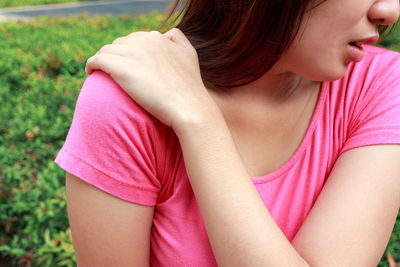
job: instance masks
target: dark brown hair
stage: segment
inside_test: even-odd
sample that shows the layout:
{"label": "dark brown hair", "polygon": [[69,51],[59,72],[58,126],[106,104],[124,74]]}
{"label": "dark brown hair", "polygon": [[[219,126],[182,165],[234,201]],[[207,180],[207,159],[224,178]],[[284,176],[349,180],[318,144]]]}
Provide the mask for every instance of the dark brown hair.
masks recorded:
{"label": "dark brown hair", "polygon": [[[176,23],[176,18],[179,22],[175,25],[186,35],[197,51],[199,60],[202,77],[207,88],[225,89],[247,84],[259,78],[269,70],[277,62],[284,51],[290,46],[299,30],[302,21],[307,10],[322,4],[325,0],[182,0],[175,0],[167,19],[170,19],[176,10],[180,10],[172,23]],[[383,31],[388,27],[381,27],[379,31]]]}
{"label": "dark brown hair", "polygon": [[229,88],[246,84],[258,79],[274,65],[293,40],[298,31],[305,12],[310,0],[189,0],[183,1],[175,0],[169,16],[170,17],[180,4],[179,21],[176,26],[186,35],[196,49],[198,54],[203,80],[206,86],[210,88]]}

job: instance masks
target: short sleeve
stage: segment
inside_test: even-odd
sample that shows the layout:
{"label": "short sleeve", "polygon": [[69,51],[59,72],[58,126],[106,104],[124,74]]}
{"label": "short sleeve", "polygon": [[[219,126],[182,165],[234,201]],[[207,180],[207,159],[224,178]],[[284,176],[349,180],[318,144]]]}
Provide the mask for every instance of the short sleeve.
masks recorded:
{"label": "short sleeve", "polygon": [[160,183],[157,178],[156,161],[156,148],[157,143],[155,131],[155,119],[137,104],[117,85],[109,75],[102,72],[96,71],[88,77],[83,86],[76,104],[73,120],[64,144],[57,156],[55,161],[61,168],[103,191],[130,202],[151,206],[155,205],[160,187]]}
{"label": "short sleeve", "polygon": [[[382,144],[400,144],[400,55],[392,51],[389,51],[385,54],[380,56],[382,59],[369,67],[368,75],[373,74],[373,66],[379,69],[379,73],[374,73],[375,77],[367,88],[363,88],[358,100],[356,109],[352,117],[351,127],[349,129],[348,137],[341,152],[357,147]],[[364,77],[365,80],[371,77]]]}

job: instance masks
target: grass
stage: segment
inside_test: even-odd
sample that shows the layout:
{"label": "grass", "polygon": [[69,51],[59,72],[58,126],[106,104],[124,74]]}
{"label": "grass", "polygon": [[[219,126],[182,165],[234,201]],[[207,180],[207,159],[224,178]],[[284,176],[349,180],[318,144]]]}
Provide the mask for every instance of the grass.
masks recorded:
{"label": "grass", "polygon": [[11,258],[16,266],[75,266],[75,262],[66,209],[65,194],[65,172],[52,162],[63,144],[71,122],[76,100],[83,82],[87,76],[84,71],[85,61],[105,44],[110,43],[116,38],[134,31],[157,29],[165,16],[154,13],[146,16],[131,16],[127,15],[119,17],[101,16],[89,17],[85,15],[73,16],[66,18],[40,17],[30,21],[0,23],[0,182],[0,259]]}
{"label": "grass", "polygon": [[37,5],[56,4],[60,3],[77,2],[81,2],[86,0],[1,0],[0,3],[0,8],[11,7],[30,6]]}

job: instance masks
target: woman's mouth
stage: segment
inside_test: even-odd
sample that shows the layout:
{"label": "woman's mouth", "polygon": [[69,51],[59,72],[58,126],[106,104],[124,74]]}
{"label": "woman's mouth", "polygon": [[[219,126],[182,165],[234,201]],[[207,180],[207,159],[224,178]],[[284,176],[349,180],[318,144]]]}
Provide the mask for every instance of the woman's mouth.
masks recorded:
{"label": "woman's mouth", "polygon": [[348,44],[348,51],[352,61],[358,62],[362,60],[364,58],[365,52],[362,46],[363,43],[359,42],[351,42],[349,43]]}
{"label": "woman's mouth", "polygon": [[365,38],[355,39],[357,41],[352,41],[348,43],[348,53],[352,61],[358,62],[362,60],[364,58],[365,52],[362,46],[364,44],[372,45],[378,42],[379,38],[379,34],[378,33],[374,33],[368,37]]}

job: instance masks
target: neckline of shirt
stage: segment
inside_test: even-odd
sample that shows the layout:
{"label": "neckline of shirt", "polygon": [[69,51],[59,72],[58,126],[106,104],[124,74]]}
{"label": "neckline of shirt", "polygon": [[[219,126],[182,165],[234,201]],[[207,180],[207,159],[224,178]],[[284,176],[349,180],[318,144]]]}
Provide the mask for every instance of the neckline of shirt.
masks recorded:
{"label": "neckline of shirt", "polygon": [[288,160],[280,167],[276,170],[272,172],[262,176],[251,177],[252,181],[256,184],[268,182],[278,178],[282,176],[294,166],[294,165],[303,154],[310,142],[320,116],[321,110],[324,103],[327,95],[329,82],[322,82],[320,86],[320,90],[316,106],[315,105],[314,111],[312,117],[305,134],[300,144],[296,150],[292,155],[289,160]]}

